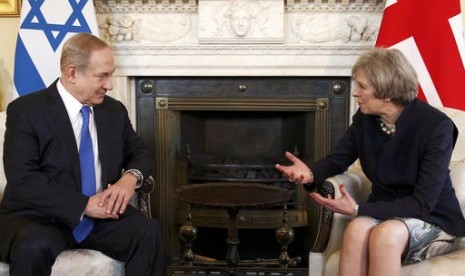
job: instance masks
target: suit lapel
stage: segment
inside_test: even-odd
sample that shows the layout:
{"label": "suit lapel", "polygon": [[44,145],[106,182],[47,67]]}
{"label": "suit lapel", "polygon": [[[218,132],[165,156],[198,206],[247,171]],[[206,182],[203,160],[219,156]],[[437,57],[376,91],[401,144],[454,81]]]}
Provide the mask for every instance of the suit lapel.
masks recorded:
{"label": "suit lapel", "polygon": [[66,109],[62,99],[56,87],[56,82],[48,88],[49,93],[48,94],[49,96],[47,101],[48,111],[53,121],[57,126],[60,130],[62,142],[72,158],[73,170],[75,176],[77,188],[80,192],[81,186],[81,181],[80,168],[79,155],[77,147],[73,129]]}
{"label": "suit lapel", "polygon": [[108,179],[108,170],[107,166],[108,162],[108,158],[107,154],[111,149],[107,148],[111,143],[111,138],[108,134],[112,132],[108,130],[108,122],[111,122],[107,117],[109,116],[109,112],[105,107],[105,100],[103,103],[93,108],[94,112],[94,118],[97,130],[98,143],[100,163],[101,163],[101,169],[103,185],[105,186]]}

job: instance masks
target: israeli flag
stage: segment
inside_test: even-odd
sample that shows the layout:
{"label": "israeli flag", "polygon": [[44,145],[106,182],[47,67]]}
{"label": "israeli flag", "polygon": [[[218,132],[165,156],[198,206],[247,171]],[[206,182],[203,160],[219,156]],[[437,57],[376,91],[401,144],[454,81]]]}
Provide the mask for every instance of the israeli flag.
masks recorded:
{"label": "israeli flag", "polygon": [[60,56],[63,43],[71,36],[76,33],[82,32],[91,33],[98,36],[98,26],[93,1],[91,0],[23,0],[15,55],[14,76],[14,82],[16,95],[14,97],[20,96],[43,89],[47,87],[60,76]]}

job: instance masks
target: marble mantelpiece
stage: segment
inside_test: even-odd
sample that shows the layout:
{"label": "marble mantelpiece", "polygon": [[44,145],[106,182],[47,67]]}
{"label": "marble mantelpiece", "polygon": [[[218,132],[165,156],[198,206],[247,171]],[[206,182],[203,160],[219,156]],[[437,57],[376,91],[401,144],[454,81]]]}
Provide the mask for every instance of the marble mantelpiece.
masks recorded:
{"label": "marble mantelpiece", "polygon": [[114,88],[111,94],[125,103],[129,110],[131,118],[135,121],[134,76],[348,76],[352,65],[359,54],[374,45],[385,3],[384,0],[206,0],[94,0],[101,37],[105,39],[113,48],[117,58],[117,70],[114,76]]}

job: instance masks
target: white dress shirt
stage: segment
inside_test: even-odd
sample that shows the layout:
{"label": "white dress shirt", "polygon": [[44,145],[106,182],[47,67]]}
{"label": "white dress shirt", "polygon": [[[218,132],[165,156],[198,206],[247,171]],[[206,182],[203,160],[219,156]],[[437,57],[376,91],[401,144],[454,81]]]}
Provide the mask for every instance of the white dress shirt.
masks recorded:
{"label": "white dress shirt", "polygon": [[[60,95],[63,101],[69,117],[74,133],[78,150],[79,150],[80,145],[81,129],[83,121],[80,111],[83,105],[66,90],[62,84],[60,79],[57,83],[57,88]],[[94,119],[93,107],[91,107],[89,122],[89,127],[90,133],[92,140],[93,145],[94,161],[96,181],[96,191],[99,192],[102,190],[101,175],[101,164],[99,158],[97,131]]]}

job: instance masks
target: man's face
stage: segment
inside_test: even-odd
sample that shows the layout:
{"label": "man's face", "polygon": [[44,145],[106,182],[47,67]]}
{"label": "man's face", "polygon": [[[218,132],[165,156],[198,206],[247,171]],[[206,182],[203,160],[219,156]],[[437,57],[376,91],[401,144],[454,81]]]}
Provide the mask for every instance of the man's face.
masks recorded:
{"label": "man's face", "polygon": [[109,48],[102,48],[104,49],[95,50],[90,54],[88,68],[84,70],[78,70],[75,78],[76,86],[75,84],[76,89],[73,94],[82,103],[92,106],[97,105],[102,103],[107,91],[112,89],[112,83],[111,78],[115,68],[113,53]]}

